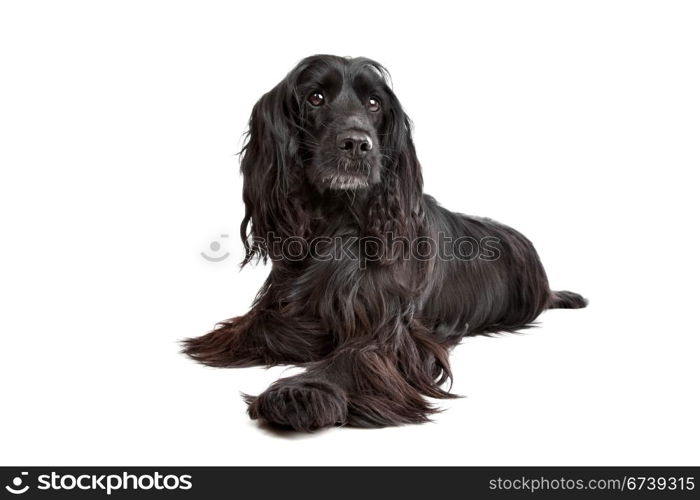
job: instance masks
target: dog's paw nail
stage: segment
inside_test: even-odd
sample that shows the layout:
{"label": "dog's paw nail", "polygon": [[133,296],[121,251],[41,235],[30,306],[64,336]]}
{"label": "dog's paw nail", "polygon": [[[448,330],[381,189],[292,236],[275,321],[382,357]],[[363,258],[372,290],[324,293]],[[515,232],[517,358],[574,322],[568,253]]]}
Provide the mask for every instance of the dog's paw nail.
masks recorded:
{"label": "dog's paw nail", "polygon": [[305,380],[280,380],[259,396],[252,398],[247,398],[249,405],[248,412],[251,418],[263,420],[273,425],[305,432],[344,423],[347,419],[347,400],[345,392],[336,385],[323,381]]}

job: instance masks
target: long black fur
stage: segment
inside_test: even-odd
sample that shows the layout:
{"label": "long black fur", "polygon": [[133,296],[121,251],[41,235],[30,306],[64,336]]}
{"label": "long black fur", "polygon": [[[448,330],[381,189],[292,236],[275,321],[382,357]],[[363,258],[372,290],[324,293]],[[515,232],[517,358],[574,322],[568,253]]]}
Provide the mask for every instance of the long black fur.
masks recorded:
{"label": "long black fur", "polygon": [[[271,272],[248,314],[221,322],[211,333],[184,342],[184,353],[209,366],[228,367],[303,363],[307,368],[303,374],[281,379],[257,397],[246,397],[251,417],[304,432],[334,425],[377,427],[426,421],[436,409],[424,399],[452,397],[442,386],[451,379],[447,352],[465,336],[525,328],[546,308],[581,308],[587,303],[580,295],[568,291],[552,292],[534,246],[518,232],[493,220],[452,213],[423,193],[421,169],[414,148],[410,121],[389,86],[387,71],[372,59],[314,55],[303,60],[254,106],[241,164],[245,212],[240,234],[247,251],[243,265],[258,259],[273,261]],[[409,250],[428,240],[437,241],[442,236],[495,242],[485,258],[416,258]],[[308,243],[322,237],[317,247],[334,258],[290,258],[283,252],[285,240]],[[362,239],[373,242],[371,254]]]}

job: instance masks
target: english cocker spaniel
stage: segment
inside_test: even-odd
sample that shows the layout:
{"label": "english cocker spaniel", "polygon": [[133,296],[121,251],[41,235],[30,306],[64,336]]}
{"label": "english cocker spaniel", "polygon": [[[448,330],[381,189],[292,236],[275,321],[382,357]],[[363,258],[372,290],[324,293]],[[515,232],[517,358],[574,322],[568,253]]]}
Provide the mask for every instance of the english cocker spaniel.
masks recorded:
{"label": "english cocker spaniel", "polygon": [[302,60],[278,85],[261,97],[253,109],[241,162],[245,211],[240,234],[246,250],[243,265],[255,260],[272,261],[271,271],[248,314],[221,322],[211,333],[184,341],[184,352],[203,364],[220,367],[290,364],[305,365],[305,373],[280,379],[258,396],[246,396],[250,417],[303,432],[336,425],[376,427],[425,422],[436,409],[425,399],[454,397],[442,386],[452,379],[447,354],[465,336],[526,328],[545,308],[582,308],[588,302],[577,293],[550,290],[545,272],[530,241],[513,229],[489,219],[467,216],[449,211],[423,192],[421,167],[415,153],[410,122],[389,85],[386,69],[370,59],[316,55]]}

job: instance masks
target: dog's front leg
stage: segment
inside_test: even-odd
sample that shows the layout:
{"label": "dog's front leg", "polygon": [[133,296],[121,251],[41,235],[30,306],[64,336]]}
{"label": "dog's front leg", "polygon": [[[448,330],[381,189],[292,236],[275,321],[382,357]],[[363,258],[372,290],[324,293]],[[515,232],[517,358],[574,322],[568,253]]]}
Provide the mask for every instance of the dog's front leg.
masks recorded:
{"label": "dog's front leg", "polygon": [[183,342],[183,352],[195,360],[209,366],[224,367],[239,367],[299,363],[305,363],[321,359],[329,350],[328,336],[313,322],[296,315],[288,316],[280,309],[267,309],[258,305],[245,315],[221,322],[214,330],[200,337],[188,339]]}
{"label": "dog's front leg", "polygon": [[186,339],[183,343],[183,352],[193,359],[206,365],[218,367],[240,367],[260,365],[266,364],[266,356],[259,342],[256,338],[256,330],[260,328],[260,321],[257,310],[253,309],[245,315],[229,319],[218,324],[214,330],[200,337]]}
{"label": "dog's front leg", "polygon": [[300,431],[309,431],[336,425],[346,425],[358,427],[378,427],[425,422],[434,410],[423,396],[442,398],[451,396],[438,387],[449,377],[446,349],[430,340],[422,331],[412,334],[407,327],[397,334],[404,336],[391,343],[381,343],[369,338],[351,342],[341,347],[328,358],[312,365],[303,374],[278,380],[258,397],[247,397],[250,418],[263,420],[271,424]]}

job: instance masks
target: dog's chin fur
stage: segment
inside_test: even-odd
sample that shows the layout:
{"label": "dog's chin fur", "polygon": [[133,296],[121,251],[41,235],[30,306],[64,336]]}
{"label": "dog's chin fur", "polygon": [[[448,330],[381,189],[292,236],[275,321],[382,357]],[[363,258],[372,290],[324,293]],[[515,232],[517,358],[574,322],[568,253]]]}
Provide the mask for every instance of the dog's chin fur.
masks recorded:
{"label": "dog's chin fur", "polygon": [[[307,431],[335,425],[375,427],[425,422],[436,409],[425,399],[453,397],[442,386],[451,380],[448,353],[464,336],[525,329],[544,309],[585,307],[587,301],[577,293],[551,290],[543,267],[531,242],[517,231],[491,220],[451,212],[423,193],[422,175],[412,139],[411,123],[386,81],[386,71],[375,61],[315,55],[302,61],[287,77],[255,104],[241,164],[245,213],[240,235],[247,251],[243,265],[257,259],[274,259],[272,270],[248,314],[221,322],[211,333],[185,341],[184,352],[205,365],[224,367],[285,364],[305,364],[306,372],[279,381],[257,397],[248,396],[249,416],[278,426]],[[315,161],[331,157],[331,142],[316,135],[300,139],[300,130],[306,131],[309,117],[316,117],[316,131],[335,129],[319,118],[324,109],[342,117],[348,102],[355,103],[375,146],[362,161]],[[491,258],[444,259],[439,255],[418,258],[399,242],[415,245],[426,238],[438,239],[441,234],[453,240],[496,241]],[[299,85],[310,91],[329,78],[336,78],[336,92],[345,92],[337,108],[331,107],[335,94],[329,92],[328,107],[310,108],[311,104],[300,100]],[[331,259],[280,257],[271,250],[290,239],[322,243],[321,248]],[[369,196],[318,196],[310,186],[323,190],[346,191],[372,187]],[[381,116],[364,108],[367,84],[381,97]],[[372,257],[356,241],[365,237],[373,239]],[[466,183],[465,193],[478,187]]]}
{"label": "dog's chin fur", "polygon": [[318,183],[318,187],[322,192],[326,190],[354,190],[363,189],[369,187],[372,180],[377,177],[373,174],[375,167],[373,162],[369,160],[357,160],[353,161],[345,158],[332,158],[334,159],[318,162],[322,165],[334,164],[335,168],[316,169],[316,177],[320,179]]}
{"label": "dog's chin fur", "polygon": [[331,190],[353,190],[365,188],[369,187],[369,183],[366,176],[361,176],[354,174],[337,174],[326,177],[322,180],[324,186]]}

